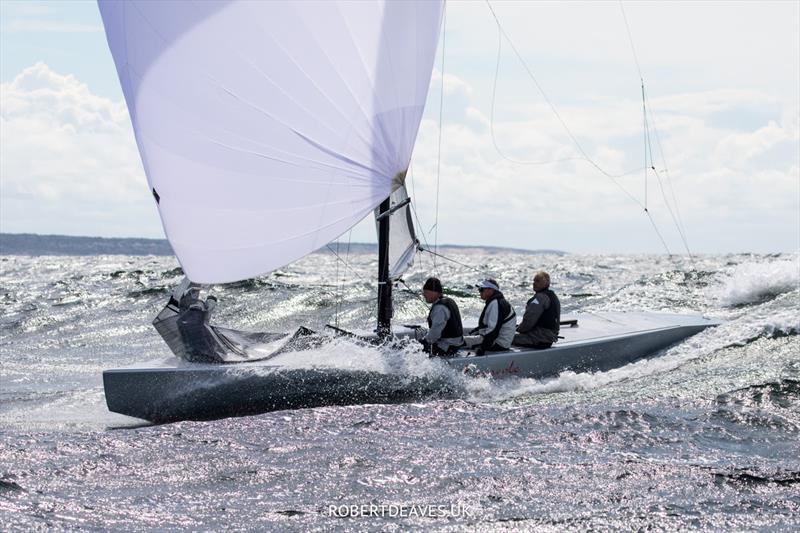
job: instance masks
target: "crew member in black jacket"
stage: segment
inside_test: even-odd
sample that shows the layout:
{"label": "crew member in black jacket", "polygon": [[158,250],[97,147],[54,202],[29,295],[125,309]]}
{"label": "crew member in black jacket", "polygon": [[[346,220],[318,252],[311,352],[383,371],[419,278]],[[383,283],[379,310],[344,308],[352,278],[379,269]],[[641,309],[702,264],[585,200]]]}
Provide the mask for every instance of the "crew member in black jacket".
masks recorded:
{"label": "crew member in black jacket", "polygon": [[538,271],[533,278],[533,289],[535,294],[528,300],[522,321],[517,328],[517,333],[514,337],[513,344],[538,349],[550,348],[557,340],[560,327],[560,303],[558,297],[550,288],[550,277],[547,272]]}
{"label": "crew member in black jacket", "polygon": [[455,354],[458,348],[464,343],[462,322],[460,312],[455,301],[450,298],[443,296],[442,284],[438,278],[428,278],[423,287],[423,296],[428,304],[432,303],[427,320],[429,330],[419,332],[425,335],[420,340],[425,350],[432,356],[450,356]]}

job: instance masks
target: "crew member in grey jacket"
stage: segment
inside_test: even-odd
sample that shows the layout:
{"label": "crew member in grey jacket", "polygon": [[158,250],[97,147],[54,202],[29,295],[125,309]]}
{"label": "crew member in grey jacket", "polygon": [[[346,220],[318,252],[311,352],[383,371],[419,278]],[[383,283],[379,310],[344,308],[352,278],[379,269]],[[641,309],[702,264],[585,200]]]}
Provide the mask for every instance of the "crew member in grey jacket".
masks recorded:
{"label": "crew member in grey jacket", "polygon": [[535,274],[533,281],[534,296],[528,300],[522,321],[517,328],[517,333],[512,341],[516,345],[542,349],[549,348],[557,341],[560,328],[560,303],[558,297],[550,288],[550,275],[546,272],[540,271]]}
{"label": "crew member in grey jacket", "polygon": [[423,287],[423,297],[427,303],[432,304],[428,317],[428,330],[421,329],[420,335],[424,335],[420,340],[425,350],[432,356],[450,356],[455,354],[458,348],[464,344],[463,328],[459,309],[454,300],[443,296],[442,284],[438,278],[428,278]]}

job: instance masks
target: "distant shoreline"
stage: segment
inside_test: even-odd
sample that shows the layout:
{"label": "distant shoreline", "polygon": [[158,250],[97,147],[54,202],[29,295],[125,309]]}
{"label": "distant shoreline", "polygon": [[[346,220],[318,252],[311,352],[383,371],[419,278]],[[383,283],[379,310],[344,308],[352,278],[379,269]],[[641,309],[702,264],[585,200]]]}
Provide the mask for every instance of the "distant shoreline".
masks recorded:
{"label": "distant shoreline", "polygon": [[[113,238],[101,237],[4,233],[0,233],[0,255],[56,256],[127,255],[139,256],[143,255],[172,256],[174,253],[167,239],[133,238]],[[550,254],[567,255],[565,251],[545,249],[536,250],[480,245],[458,245],[444,244],[438,246],[439,250],[457,250],[476,249],[492,253]],[[377,243],[350,243],[350,253],[377,253]],[[323,246],[317,252],[328,252],[327,247]],[[340,243],[340,247],[347,246]]]}

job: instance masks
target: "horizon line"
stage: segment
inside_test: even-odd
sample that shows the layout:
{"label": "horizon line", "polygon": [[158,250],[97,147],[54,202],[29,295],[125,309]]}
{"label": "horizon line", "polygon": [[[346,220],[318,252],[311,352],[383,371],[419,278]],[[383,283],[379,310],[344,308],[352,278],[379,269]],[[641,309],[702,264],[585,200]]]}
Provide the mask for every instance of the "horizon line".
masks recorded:
{"label": "horizon line", "polygon": [[[86,239],[125,240],[134,240],[160,242],[166,243],[172,246],[168,239],[164,237],[159,238],[153,237],[115,237],[84,235],[73,235],[50,233],[37,233],[25,232],[21,233],[0,231],[0,236],[13,236],[52,237],[63,238]],[[562,255],[572,253],[567,251],[549,248],[533,249],[510,246],[478,244],[452,244],[447,243],[435,245],[438,248],[446,247],[453,248],[471,248],[498,249],[531,253],[554,253]],[[349,246],[378,246],[377,240],[374,242],[351,242]],[[319,247],[315,252],[335,243],[337,241],[331,241]]]}

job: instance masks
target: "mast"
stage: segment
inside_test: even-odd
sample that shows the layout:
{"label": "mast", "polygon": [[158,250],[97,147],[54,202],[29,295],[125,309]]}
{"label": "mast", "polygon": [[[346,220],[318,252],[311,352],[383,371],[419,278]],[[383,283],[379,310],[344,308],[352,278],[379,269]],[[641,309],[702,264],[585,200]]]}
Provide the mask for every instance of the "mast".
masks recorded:
{"label": "mast", "polygon": [[391,296],[391,282],[389,272],[389,261],[390,197],[387,197],[380,205],[379,209],[378,224],[378,287],[377,320],[377,333],[379,338],[385,338],[391,334],[392,301]]}

